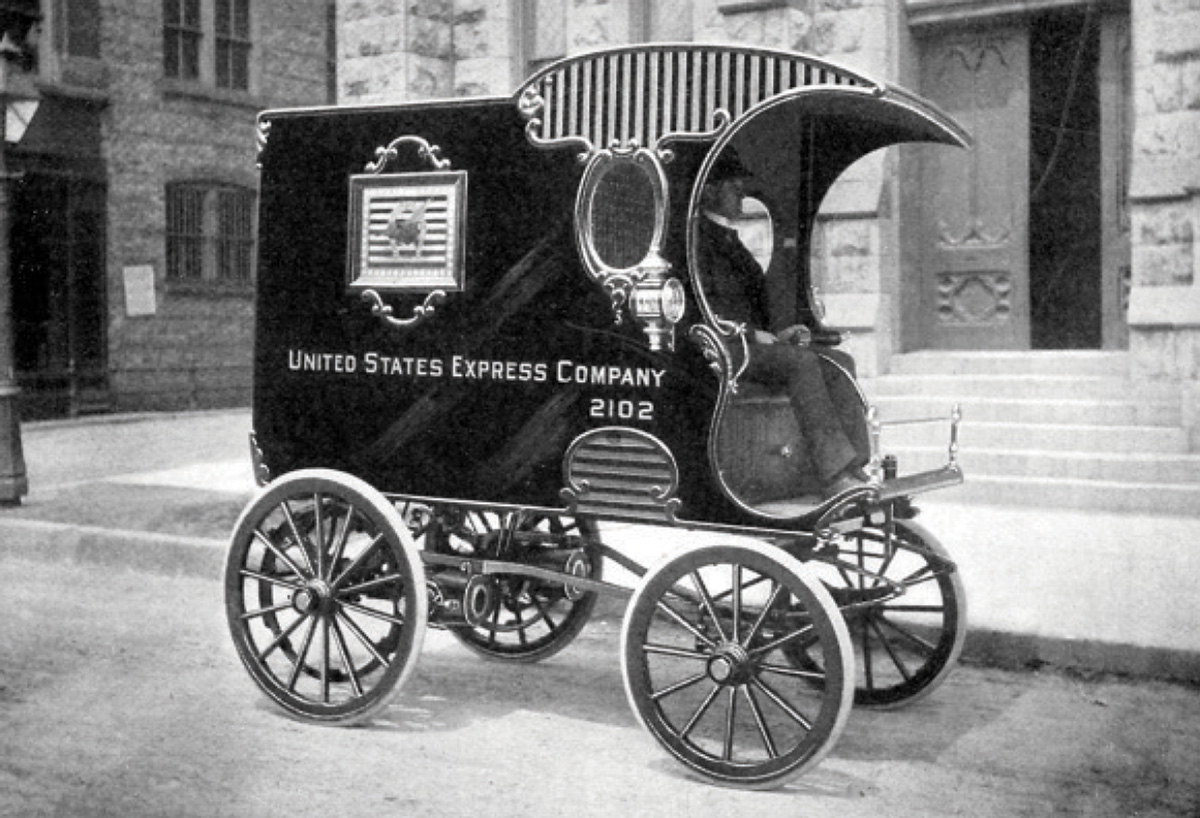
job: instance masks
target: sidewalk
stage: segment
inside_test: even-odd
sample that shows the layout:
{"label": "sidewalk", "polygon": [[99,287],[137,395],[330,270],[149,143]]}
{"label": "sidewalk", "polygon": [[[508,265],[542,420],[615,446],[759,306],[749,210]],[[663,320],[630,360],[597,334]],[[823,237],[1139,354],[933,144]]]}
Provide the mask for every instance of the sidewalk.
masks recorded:
{"label": "sidewalk", "polygon": [[[964,573],[971,627],[966,658],[1013,668],[1048,664],[1200,682],[1200,519],[958,504],[954,488],[923,499],[919,521],[943,542]],[[250,469],[248,439],[251,421],[247,409],[165,415],[114,416],[76,421],[25,424],[22,433],[31,491],[20,508],[0,510],[0,556],[110,564],[154,572],[220,577],[228,533],[255,489]],[[677,543],[697,541],[699,534],[612,524],[603,531],[608,542],[648,561]]]}

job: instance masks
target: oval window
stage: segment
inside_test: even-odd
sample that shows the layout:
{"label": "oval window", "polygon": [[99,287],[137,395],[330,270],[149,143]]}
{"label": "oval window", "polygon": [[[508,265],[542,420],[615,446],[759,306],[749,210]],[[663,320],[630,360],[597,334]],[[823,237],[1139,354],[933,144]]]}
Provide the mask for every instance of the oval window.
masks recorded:
{"label": "oval window", "polygon": [[657,223],[657,200],[654,180],[648,169],[637,163],[628,161],[613,161],[600,168],[594,183],[590,204],[590,236],[593,250],[601,263],[614,270],[625,270],[636,266],[644,260],[651,250]]}

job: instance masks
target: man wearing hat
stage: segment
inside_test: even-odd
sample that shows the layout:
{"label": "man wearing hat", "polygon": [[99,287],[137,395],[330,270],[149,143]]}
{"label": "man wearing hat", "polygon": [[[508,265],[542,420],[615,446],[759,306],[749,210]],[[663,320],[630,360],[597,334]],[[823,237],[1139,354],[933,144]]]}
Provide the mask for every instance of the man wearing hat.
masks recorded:
{"label": "man wearing hat", "polygon": [[[697,224],[697,247],[699,272],[708,304],[721,319],[745,325],[750,357],[744,378],[786,391],[822,486],[824,499],[831,500],[861,489],[868,478],[862,470],[867,461],[866,427],[860,404],[836,406],[826,385],[819,356],[807,346],[812,334],[803,324],[772,333],[763,270],[740,239],[735,224],[741,219],[746,180],[752,176],[731,146],[726,148],[711,169],[701,196],[702,217]],[[742,353],[735,345],[735,356]]]}

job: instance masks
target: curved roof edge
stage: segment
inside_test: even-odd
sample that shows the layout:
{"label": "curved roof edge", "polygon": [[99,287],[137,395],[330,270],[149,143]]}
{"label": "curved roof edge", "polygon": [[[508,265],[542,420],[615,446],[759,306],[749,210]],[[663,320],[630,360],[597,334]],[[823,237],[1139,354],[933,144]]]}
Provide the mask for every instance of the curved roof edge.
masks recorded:
{"label": "curved roof edge", "polygon": [[564,58],[535,72],[512,95],[527,122],[526,133],[532,144],[544,147],[573,147],[587,154],[612,146],[656,148],[673,140],[713,140],[737,120],[774,98],[807,89],[835,89],[858,95],[884,97],[918,111],[945,132],[948,142],[969,146],[970,139],[965,130],[931,103],[906,90],[829,61],[797,52],[722,44],[692,43],[653,43],[594,50]]}

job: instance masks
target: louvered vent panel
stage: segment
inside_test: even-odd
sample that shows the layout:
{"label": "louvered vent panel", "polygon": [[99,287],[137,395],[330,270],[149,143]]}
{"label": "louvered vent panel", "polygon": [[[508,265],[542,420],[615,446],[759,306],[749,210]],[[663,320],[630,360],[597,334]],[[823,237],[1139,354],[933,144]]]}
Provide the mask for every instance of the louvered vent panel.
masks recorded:
{"label": "louvered vent panel", "polygon": [[575,513],[653,521],[671,520],[678,502],[673,496],[678,486],[678,471],[673,457],[662,442],[638,429],[610,428],[587,433],[572,446],[567,456],[564,475],[568,486],[563,496],[575,506]]}
{"label": "louvered vent panel", "polygon": [[654,147],[665,137],[683,138],[712,133],[722,125],[716,113],[724,110],[733,120],[765,100],[797,88],[832,85],[878,89],[878,84],[849,70],[811,58],[781,52],[736,50],[731,48],[679,46],[610,51],[571,59],[535,77],[522,89],[523,98],[537,96],[541,106],[530,114],[537,121],[530,135],[543,144],[585,144],[597,150],[615,144]]}

